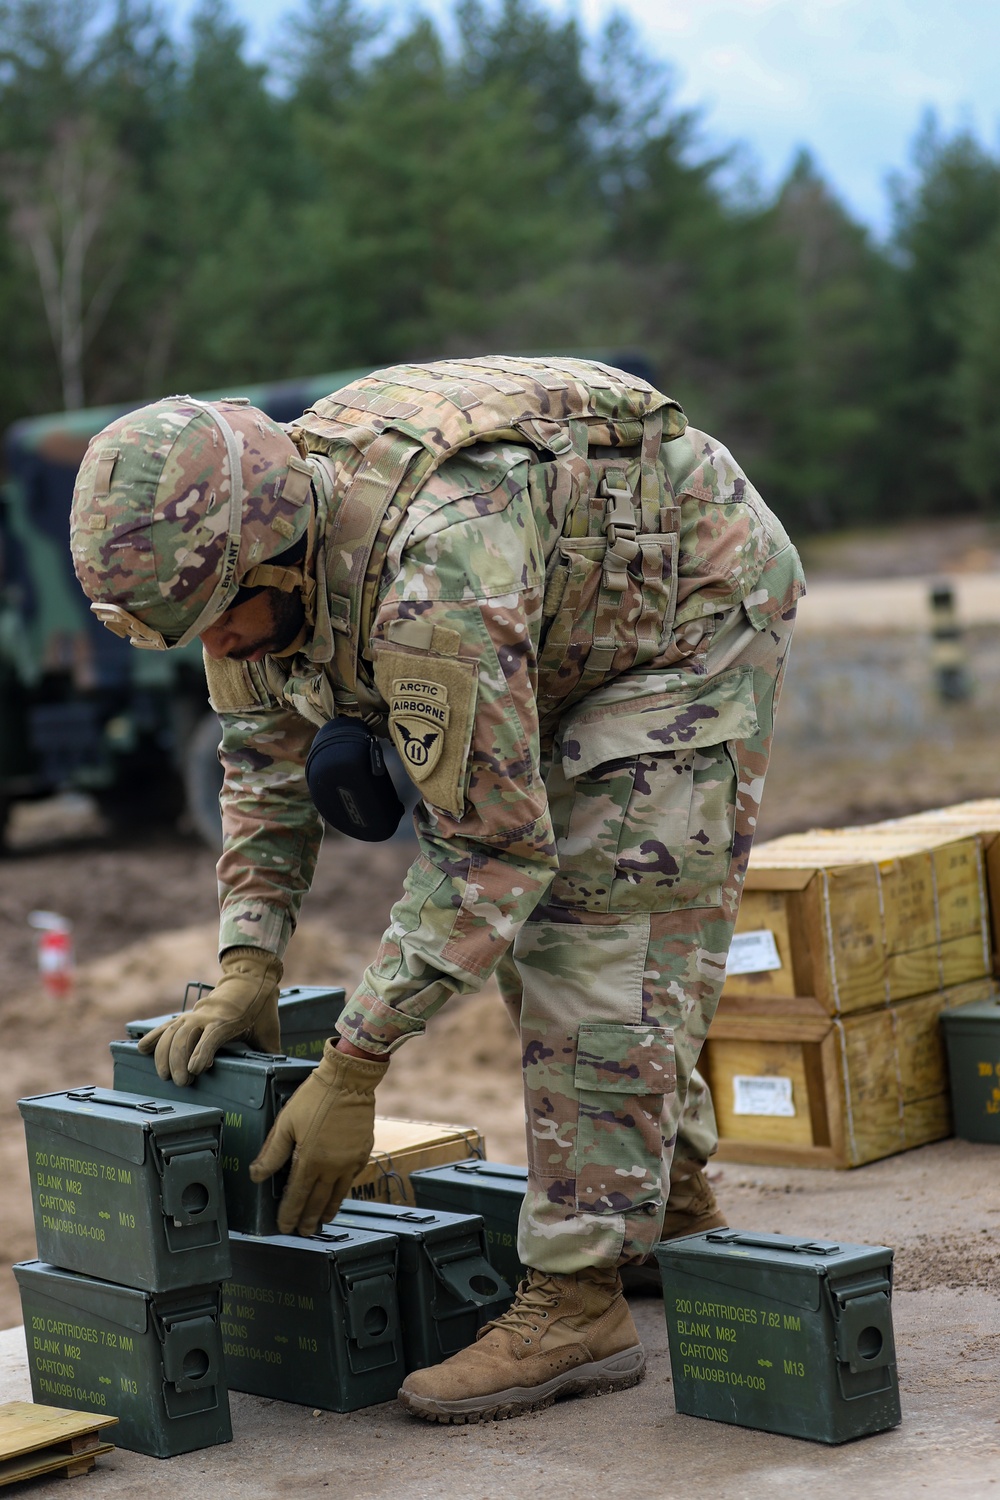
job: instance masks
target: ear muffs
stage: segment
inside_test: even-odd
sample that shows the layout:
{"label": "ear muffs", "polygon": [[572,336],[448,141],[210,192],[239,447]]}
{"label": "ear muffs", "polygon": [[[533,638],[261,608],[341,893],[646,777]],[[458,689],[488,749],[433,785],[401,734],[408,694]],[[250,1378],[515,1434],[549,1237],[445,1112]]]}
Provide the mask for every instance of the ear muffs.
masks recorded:
{"label": "ear muffs", "polygon": [[404,808],[388,772],[380,744],[374,735],[357,719],[334,718],[317,731],[307,758],[305,770],[307,784],[314,804],[325,820],[340,832],[358,840],[375,843],[389,839],[398,827]]}

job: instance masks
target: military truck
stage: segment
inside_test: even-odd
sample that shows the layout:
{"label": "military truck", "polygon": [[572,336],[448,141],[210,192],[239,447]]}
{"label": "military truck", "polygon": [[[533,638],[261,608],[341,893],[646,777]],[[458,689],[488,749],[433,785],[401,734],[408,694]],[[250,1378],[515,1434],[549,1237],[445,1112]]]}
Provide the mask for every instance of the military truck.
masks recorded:
{"label": "military truck", "polygon": [[[142,403],[134,402],[18,421],[5,434],[5,481],[0,487],[0,849],[10,808],[17,800],[38,799],[76,789],[91,794],[111,824],[126,828],[158,821],[173,824],[185,810],[192,828],[214,848],[222,842],[218,798],[222,775],[216,754],[220,736],[218,721],[208,706],[199,643],[166,653],[137,650],[102,627],[91,613],[73,573],[68,543],[69,514],[76,471],[92,436],[115,418]],[[200,393],[209,400],[239,393],[279,422],[290,422],[315,400],[371,371],[370,365],[304,379]],[[655,383],[655,377],[642,354],[589,350],[563,350],[579,357],[600,359]],[[412,806],[416,793],[392,752],[386,759],[406,807]]]}
{"label": "military truck", "polygon": [[[199,643],[168,653],[138,651],[103,628],[94,618],[74,576],[68,544],[69,515],[75,474],[92,435],[140,402],[21,420],[5,436],[5,480],[0,489],[0,836],[13,803],[75,789],[91,794],[112,824],[174,822],[185,809],[195,830],[210,844],[219,844],[219,725],[208,706]],[[290,421],[314,400],[368,371],[354,368],[309,379],[207,393],[210,400],[238,392],[278,421]]]}

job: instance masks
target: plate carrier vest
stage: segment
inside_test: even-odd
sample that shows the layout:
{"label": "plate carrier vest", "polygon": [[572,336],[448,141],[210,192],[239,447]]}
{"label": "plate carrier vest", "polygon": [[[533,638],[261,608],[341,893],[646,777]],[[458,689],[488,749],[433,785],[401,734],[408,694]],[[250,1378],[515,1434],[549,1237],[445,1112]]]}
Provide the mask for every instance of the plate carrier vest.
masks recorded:
{"label": "plate carrier vest", "polygon": [[[302,450],[332,457],[337,478],[327,535],[330,620],[336,633],[335,668],[348,693],[337,693],[337,713],[370,718],[378,705],[361,666],[375,615],[379,580],[389,543],[418,492],[439,466],[470,444],[509,441],[533,448],[551,473],[547,482],[569,484],[572,496],[563,535],[601,539],[601,584],[585,692],[607,675],[621,642],[621,616],[629,596],[629,571],[642,579],[649,544],[656,551],[655,575],[675,575],[679,515],[658,453],[662,442],[679,436],[688,424],[679,405],[639,378],[592,360],[491,357],[395,366],[360,379],[317,402],[288,428]],[[547,572],[544,615],[551,619],[559,609],[566,582],[566,569]],[[670,622],[661,608],[656,631],[657,641]]]}

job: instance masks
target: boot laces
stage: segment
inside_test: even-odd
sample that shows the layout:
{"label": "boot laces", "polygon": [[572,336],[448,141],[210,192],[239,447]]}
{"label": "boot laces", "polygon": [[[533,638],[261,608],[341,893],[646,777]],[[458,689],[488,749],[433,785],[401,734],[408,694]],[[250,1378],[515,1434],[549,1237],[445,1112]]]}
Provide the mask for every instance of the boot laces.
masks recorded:
{"label": "boot laces", "polygon": [[565,1294],[556,1279],[549,1274],[531,1269],[519,1285],[514,1303],[501,1317],[490,1322],[480,1331],[480,1335],[494,1328],[502,1328],[518,1333],[527,1344],[531,1342],[530,1334],[539,1332]]}

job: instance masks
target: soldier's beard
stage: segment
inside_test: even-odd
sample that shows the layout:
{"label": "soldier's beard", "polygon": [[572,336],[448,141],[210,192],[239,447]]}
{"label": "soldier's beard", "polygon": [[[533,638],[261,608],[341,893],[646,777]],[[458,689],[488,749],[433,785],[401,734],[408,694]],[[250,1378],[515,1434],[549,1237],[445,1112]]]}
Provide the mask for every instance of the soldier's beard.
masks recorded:
{"label": "soldier's beard", "polygon": [[304,606],[298,592],[289,593],[270,588],[266,590],[270,619],[268,630],[254,640],[226,654],[229,660],[244,661],[259,654],[273,655],[282,652],[293,643],[302,631],[305,620]]}

